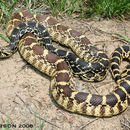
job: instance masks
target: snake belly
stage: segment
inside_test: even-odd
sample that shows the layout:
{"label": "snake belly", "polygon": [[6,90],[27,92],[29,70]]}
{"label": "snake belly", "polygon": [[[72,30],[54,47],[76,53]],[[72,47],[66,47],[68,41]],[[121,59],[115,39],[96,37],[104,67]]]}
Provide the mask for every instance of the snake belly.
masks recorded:
{"label": "snake belly", "polygon": [[[130,59],[130,47],[128,46],[123,46],[116,49],[112,55],[111,62],[111,67],[113,71],[114,76],[118,86],[116,88],[114,91],[107,95],[102,96],[102,95],[91,94],[82,92],[75,91],[74,86],[73,77],[69,68],[65,61],[58,56],[52,53],[43,47],[38,43],[38,40],[42,42],[43,41],[48,43],[49,40],[50,43],[50,38],[44,26],[36,22],[32,21],[27,21],[21,24],[19,24],[18,19],[17,21],[15,17],[15,21],[19,27],[12,29],[18,31],[9,31],[8,34],[10,33],[12,43],[11,46],[6,47],[1,49],[0,54],[4,56],[10,54],[7,50],[14,50],[18,49],[23,58],[29,63],[40,71],[46,74],[51,77],[51,88],[52,94],[56,102],[63,108],[68,111],[86,115],[102,117],[104,117],[116,115],[120,113],[125,110],[128,106],[130,95],[130,64],[127,65],[127,66],[121,74],[119,67],[120,62],[124,59],[128,60],[129,63]],[[30,29],[30,23],[33,23],[33,27],[32,29],[32,25]],[[10,23],[13,28],[16,25]],[[45,35],[45,38],[41,36]],[[9,28],[6,30],[10,30]],[[22,13],[20,16],[23,15]],[[24,25],[25,27],[21,26]],[[32,33],[27,33],[30,32]]]}

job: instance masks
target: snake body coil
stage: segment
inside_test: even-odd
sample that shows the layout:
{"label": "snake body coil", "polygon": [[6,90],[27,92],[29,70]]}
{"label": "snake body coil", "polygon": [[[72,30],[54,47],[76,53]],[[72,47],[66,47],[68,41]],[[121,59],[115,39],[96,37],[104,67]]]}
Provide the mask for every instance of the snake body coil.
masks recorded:
{"label": "snake body coil", "polygon": [[[69,68],[65,61],[58,56],[41,46],[41,44],[46,46],[46,48],[53,48],[51,44],[50,35],[55,39],[65,45],[70,46],[75,53],[83,60],[84,60],[88,63],[89,71],[87,69],[88,75],[91,81],[95,81],[95,77],[101,80],[105,77],[108,66],[104,67],[109,63],[106,55],[101,51],[91,45],[86,37],[75,31],[66,27],[62,26],[52,18],[45,16],[34,16],[27,12],[21,12],[14,15],[9,23],[7,27],[7,32],[11,40],[12,44],[0,49],[0,57],[9,57],[18,49],[23,58],[29,63],[35,67],[40,71],[47,74],[47,75],[51,76],[51,88],[52,94],[55,100],[60,106],[69,111],[74,112],[81,114],[95,116],[104,117],[109,116],[116,115],[120,113],[125,110],[128,106],[130,95],[130,67],[129,63],[122,73],[120,74],[119,65],[122,60],[126,59],[130,61],[130,46],[123,46],[116,49],[112,55],[111,60],[111,66],[113,73],[115,77],[115,80],[118,85],[115,90],[111,93],[103,96],[99,95],[75,91],[74,86],[73,77]],[[75,60],[76,65],[82,63],[75,55],[75,59],[71,62],[73,65]],[[74,54],[64,52],[64,56],[66,55],[68,57],[67,61],[72,58],[69,56]],[[54,52],[61,56],[61,54],[54,48]],[[96,69],[102,67],[101,73]],[[96,65],[93,71],[92,65]],[[65,31],[65,35],[61,34]],[[98,72],[98,76],[94,73]],[[47,27],[48,31],[44,28]],[[45,22],[41,22],[42,19]],[[102,74],[104,76],[101,78]],[[61,35],[59,39],[59,35]],[[88,44],[86,44],[86,40]]]}
{"label": "snake body coil", "polygon": [[[66,52],[62,50],[54,51],[56,50],[52,45],[50,41],[49,43],[46,39],[42,40],[44,41],[42,44],[48,49],[62,57],[68,62],[69,61],[70,66],[72,69],[74,75],[81,78],[81,79],[89,81],[99,81],[103,80],[106,76],[109,64],[109,60],[107,56],[103,51],[99,50],[95,47],[90,44],[90,42],[85,35],[74,30],[68,27],[62,25],[55,20],[55,19],[48,16],[42,15],[33,15],[28,12],[24,11],[26,12],[22,12],[15,14],[12,18],[12,20],[8,23],[7,28],[7,35],[10,37],[11,34],[14,27],[15,27],[22,22],[31,21],[36,21],[39,23],[40,23],[46,27],[53,40],[58,42],[68,47],[70,47],[75,54]],[[77,54],[78,56],[78,57],[76,56]]]}

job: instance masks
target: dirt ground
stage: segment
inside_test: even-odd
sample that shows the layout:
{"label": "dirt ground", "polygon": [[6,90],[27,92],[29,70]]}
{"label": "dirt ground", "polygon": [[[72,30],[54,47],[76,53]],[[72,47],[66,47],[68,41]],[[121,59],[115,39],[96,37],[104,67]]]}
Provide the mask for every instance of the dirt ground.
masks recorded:
{"label": "dirt ground", "polygon": [[[43,126],[42,130],[104,130],[125,130],[129,129],[122,124],[124,123],[130,126],[130,124],[128,124],[128,120],[130,120],[130,107],[125,111],[119,115],[108,118],[98,118],[86,116],[70,113],[64,110],[57,105],[53,99],[51,95],[50,86],[50,77],[40,73],[40,72],[29,65],[21,58],[17,51],[11,58],[2,60],[0,62],[0,125],[7,124],[8,118],[9,116],[10,120],[10,124],[14,124],[18,128],[10,128],[10,130],[27,130],[25,124],[27,124],[30,128],[32,123],[33,127],[29,130],[35,130],[35,122],[38,129],[42,122],[43,121],[35,116],[40,116],[41,118],[46,119],[46,121]],[[127,43],[122,41],[122,39],[113,37],[109,34],[113,33],[117,33],[127,37],[130,36],[130,21],[119,21],[115,19],[113,20],[105,20],[101,19],[100,21],[96,19],[88,19],[90,20],[76,18],[72,18],[64,16],[65,17],[57,17],[58,20],[65,25],[70,26],[74,29],[78,30],[82,32],[89,38],[92,43],[99,48],[103,49],[109,57],[114,50],[116,48],[121,45],[125,45],[129,43]],[[75,87],[80,91],[88,92],[90,93],[107,94],[113,90],[116,85],[109,71],[109,73],[105,80],[97,83],[91,83],[82,81],[75,78]],[[0,39],[0,47],[8,44],[1,39]],[[0,27],[0,33],[5,35],[5,31]],[[20,125],[26,128],[20,128],[19,129]],[[129,64],[124,62],[123,62],[125,64]]]}

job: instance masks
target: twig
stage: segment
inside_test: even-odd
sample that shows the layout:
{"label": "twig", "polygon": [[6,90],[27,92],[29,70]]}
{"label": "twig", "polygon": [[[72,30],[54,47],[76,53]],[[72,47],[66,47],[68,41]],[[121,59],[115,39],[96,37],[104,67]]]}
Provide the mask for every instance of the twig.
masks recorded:
{"label": "twig", "polygon": [[121,123],[125,128],[126,130],[126,128],[130,129],[130,120],[124,117],[124,119],[125,120],[121,121]]}
{"label": "twig", "polygon": [[125,118],[128,122],[129,124],[130,122],[130,120],[126,118]]}
{"label": "twig", "polygon": [[121,124],[129,128],[130,130],[130,125],[125,124],[127,123],[121,122]]}
{"label": "twig", "polygon": [[119,39],[120,40],[124,40],[122,41],[126,43],[126,44],[130,43],[130,39],[129,39],[125,37],[120,34],[116,33],[110,33],[102,30],[95,27],[92,27],[92,25],[87,24],[83,22],[83,24],[87,26],[87,27],[90,31],[91,33],[92,31],[93,30],[94,30],[96,31],[93,31],[94,33],[95,35],[96,33],[95,32],[97,31],[98,32],[102,34],[103,33],[111,36]]}
{"label": "twig", "polygon": [[126,43],[130,43],[130,39],[127,38],[121,35],[116,33],[115,33],[110,34],[114,37],[124,41]]}
{"label": "twig", "polygon": [[95,90],[98,95],[100,93],[98,92],[96,87],[92,84],[91,84],[93,89]]}
{"label": "twig", "polygon": [[100,118],[95,118],[94,120],[90,121],[86,124],[80,127],[78,130],[82,130],[84,128],[88,125],[99,119]]}
{"label": "twig", "polygon": [[62,128],[54,124],[49,121],[48,121],[45,119],[39,116],[35,116],[38,118],[54,126],[61,129]]}
{"label": "twig", "polygon": [[17,94],[16,95],[23,103],[28,109],[32,115],[33,112],[30,108],[28,104],[26,104],[22,98]]}
{"label": "twig", "polygon": [[22,68],[15,73],[17,74],[23,70],[27,67],[30,66],[27,62],[26,64],[21,67]]}
{"label": "twig", "polygon": [[93,32],[94,28],[93,29],[92,25],[90,25],[84,22],[85,21],[79,22],[77,20],[77,23],[81,24],[85,27],[89,29],[88,30],[92,33],[94,33],[94,30]]}

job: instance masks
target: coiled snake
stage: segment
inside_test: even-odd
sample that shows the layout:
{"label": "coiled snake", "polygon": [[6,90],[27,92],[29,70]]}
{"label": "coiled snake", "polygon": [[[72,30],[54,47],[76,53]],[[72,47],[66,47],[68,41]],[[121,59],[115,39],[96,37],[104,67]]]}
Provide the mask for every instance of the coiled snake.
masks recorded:
{"label": "coiled snake", "polygon": [[[18,49],[23,58],[29,63],[35,67],[40,71],[50,76],[51,76],[51,88],[52,94],[55,100],[60,106],[69,111],[78,113],[86,115],[104,117],[109,116],[116,115],[120,113],[125,110],[128,106],[129,101],[130,97],[130,63],[120,74],[119,66],[120,62],[124,59],[130,60],[130,46],[123,46],[116,49],[112,55],[111,60],[111,66],[113,73],[115,77],[115,80],[118,85],[114,91],[109,94],[104,96],[75,91],[74,86],[73,77],[69,67],[64,60],[66,60],[71,67],[74,75],[88,81],[99,81],[105,78],[109,63],[108,57],[101,51],[91,45],[89,41],[85,36],[78,32],[62,25],[52,18],[48,16],[41,16],[33,15],[26,11],[15,14],[10,21],[7,26],[7,34],[10,38],[11,44],[7,46],[0,49],[0,58],[10,57],[14,52]],[[54,48],[51,43],[50,34],[54,41],[55,40],[71,48],[76,54]],[[61,59],[59,56],[66,59]],[[80,58],[80,59],[76,56],[77,54]],[[47,32],[46,27],[48,30]],[[57,55],[53,54],[56,53]]]}

